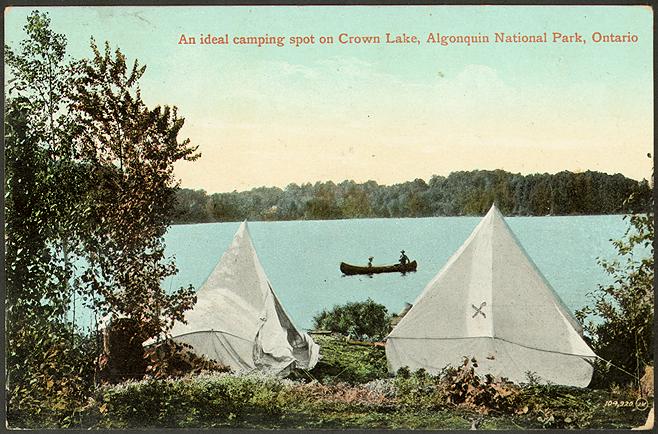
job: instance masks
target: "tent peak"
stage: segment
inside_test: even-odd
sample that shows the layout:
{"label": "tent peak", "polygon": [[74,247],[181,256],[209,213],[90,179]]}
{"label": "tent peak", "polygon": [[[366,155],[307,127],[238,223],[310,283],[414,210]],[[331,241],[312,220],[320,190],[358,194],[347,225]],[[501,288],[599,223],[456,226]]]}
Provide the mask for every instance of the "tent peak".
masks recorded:
{"label": "tent peak", "polygon": [[499,212],[500,212],[497,206],[495,201],[493,201],[491,206],[488,212],[489,213],[493,212],[495,210]]}
{"label": "tent peak", "polygon": [[495,202],[494,202],[487,213],[486,214],[483,219],[483,221],[485,220],[490,221],[494,216],[504,220],[504,217],[502,213],[497,206]]}
{"label": "tent peak", "polygon": [[236,231],[236,236],[243,234],[245,232],[249,233],[249,229],[247,220],[245,219],[240,225],[237,232]]}

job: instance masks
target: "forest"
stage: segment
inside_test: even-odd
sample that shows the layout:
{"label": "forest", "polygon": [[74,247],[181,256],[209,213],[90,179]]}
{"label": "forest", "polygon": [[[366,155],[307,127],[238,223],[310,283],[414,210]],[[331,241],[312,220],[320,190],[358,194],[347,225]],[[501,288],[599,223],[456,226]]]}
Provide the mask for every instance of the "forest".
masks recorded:
{"label": "forest", "polygon": [[204,190],[180,189],[177,193],[177,206],[173,223],[195,223],[252,220],[296,220],[409,217],[484,215],[494,201],[505,215],[512,216],[619,214],[629,212],[623,207],[624,199],[633,194],[646,204],[650,200],[651,190],[646,180],[639,182],[619,174],[611,175],[595,171],[547,173],[526,175],[516,174],[501,170],[454,171],[446,177],[435,175],[427,182],[422,179],[386,186],[371,180],[363,183],[346,180],[337,184],[331,181],[288,185],[285,189],[274,187],[259,187],[248,191],[208,194]]}

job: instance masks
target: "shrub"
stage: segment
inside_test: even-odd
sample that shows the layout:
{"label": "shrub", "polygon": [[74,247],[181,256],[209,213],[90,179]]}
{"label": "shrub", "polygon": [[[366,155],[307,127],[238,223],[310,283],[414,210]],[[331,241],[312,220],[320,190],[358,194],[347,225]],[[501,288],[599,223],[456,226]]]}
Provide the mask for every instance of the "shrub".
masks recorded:
{"label": "shrub", "polygon": [[279,418],[283,413],[286,403],[285,395],[286,383],[276,378],[263,375],[235,375],[221,374],[205,374],[177,379],[150,379],[137,382],[128,382],[114,386],[107,386],[101,389],[97,398],[97,404],[102,416],[99,426],[108,428],[175,427],[200,427],[231,426],[238,421],[255,419],[261,422]]}
{"label": "shrub", "polygon": [[475,374],[476,360],[465,358],[463,364],[456,368],[448,366],[439,375],[430,375],[423,368],[412,373],[406,368],[400,368],[395,379],[396,396],[401,404],[406,406],[436,409],[447,407],[459,407],[485,414],[492,412],[513,414],[519,403],[519,387],[502,379],[488,375],[481,377]]}
{"label": "shrub", "polygon": [[8,350],[8,357],[16,360],[11,365],[15,369],[8,369],[7,386],[7,425],[12,428],[68,428],[79,424],[81,409],[92,394],[94,370],[94,363],[89,354],[96,354],[96,343],[93,336],[71,335],[69,324],[43,321],[38,327],[23,327],[12,337],[16,339]]}
{"label": "shrub", "polygon": [[353,302],[338,306],[334,306],[330,311],[324,310],[314,316],[313,321],[314,328],[334,331],[355,338],[381,340],[390,332],[390,321],[391,317],[388,313],[386,307],[373,301],[370,297],[364,302]]}
{"label": "shrub", "polygon": [[[591,339],[591,346],[595,353],[603,359],[612,362],[613,370],[606,364],[598,363],[591,385],[595,387],[608,386],[614,383],[621,384],[630,383],[634,375],[638,382],[644,366],[653,364],[654,314],[654,251],[653,247],[655,235],[653,213],[653,199],[651,195],[648,207],[642,198],[631,195],[624,204],[635,214],[624,216],[629,222],[624,238],[620,240],[611,240],[619,256],[613,261],[599,259],[600,264],[613,280],[613,284],[601,285],[589,295],[593,305],[587,306],[576,313],[580,321],[590,320],[584,325],[584,329]],[[638,208],[638,199],[642,206]]]}

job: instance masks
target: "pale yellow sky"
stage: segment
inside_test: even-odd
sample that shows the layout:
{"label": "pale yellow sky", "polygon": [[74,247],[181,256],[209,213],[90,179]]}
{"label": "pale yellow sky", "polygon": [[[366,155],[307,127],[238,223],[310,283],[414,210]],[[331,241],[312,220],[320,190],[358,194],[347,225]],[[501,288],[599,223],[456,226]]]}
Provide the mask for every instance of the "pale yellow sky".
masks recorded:
{"label": "pale yellow sky", "polygon": [[[551,86],[519,87],[489,66],[467,64],[453,77],[438,77],[429,84],[400,80],[373,70],[371,65],[351,58],[352,73],[342,73],[346,82],[333,88],[320,84],[315,88],[287,84],[276,78],[266,83],[253,82],[226,97],[239,102],[218,116],[190,119],[184,133],[200,144],[203,158],[197,162],[180,164],[177,169],[184,186],[205,189],[211,192],[249,189],[260,185],[284,187],[288,184],[332,180],[336,182],[349,179],[361,182],[373,179],[383,185],[421,178],[428,180],[433,174],[446,175],[456,170],[499,169],[523,173],[595,170],[610,173],[620,173],[636,179],[649,178],[652,162],[645,155],[652,150],[652,90],[638,92],[594,82],[568,83],[559,93]],[[306,80],[333,80],[331,71],[313,73],[309,68]],[[269,87],[277,84],[286,92],[263,97]]]}
{"label": "pale yellow sky", "polygon": [[[175,166],[183,187],[219,192],[330,180],[374,181],[390,184],[463,170],[496,169],[524,173],[594,170],[639,179],[650,177],[652,161],[645,156],[653,150],[653,19],[650,7],[494,7],[488,6],[366,7],[115,7],[48,8],[54,30],[67,36],[69,53],[74,57],[90,56],[89,37],[120,47],[129,60],[137,59],[148,68],[140,84],[146,103],[176,105],[186,120],[181,136],[190,138],[203,154],[200,160]],[[383,35],[387,33],[417,35],[423,43],[416,45],[376,45],[242,46],[177,45],[181,34],[246,35]],[[556,31],[581,34],[587,43],[495,44],[453,44],[445,46],[427,43],[427,34],[493,36],[495,32],[534,35]],[[6,43],[15,44],[24,37],[22,27],[31,8],[13,8],[5,13]],[[594,43],[593,33],[637,36],[637,43]]]}

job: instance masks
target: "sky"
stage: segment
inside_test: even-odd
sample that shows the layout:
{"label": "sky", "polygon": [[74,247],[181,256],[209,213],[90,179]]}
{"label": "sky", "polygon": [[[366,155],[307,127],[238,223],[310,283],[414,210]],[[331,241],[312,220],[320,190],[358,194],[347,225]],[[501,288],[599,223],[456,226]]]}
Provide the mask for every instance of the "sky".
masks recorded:
{"label": "sky", "polygon": [[[653,141],[652,11],[646,6],[337,6],[185,7],[60,7],[38,8],[49,13],[52,29],[67,36],[69,53],[73,58],[90,57],[89,38],[120,48],[129,60],[136,59],[148,68],[141,81],[142,96],[148,105],[176,105],[186,122],[180,138],[189,137],[203,155],[198,161],[177,163],[175,171],[183,187],[205,190],[210,193],[319,181],[374,180],[381,184],[390,184],[463,170],[502,169],[521,174],[595,170],[612,174],[619,173],[638,180],[651,177]],[[25,18],[35,7],[17,7],[5,9],[5,42],[14,48],[23,37]],[[427,44],[429,33],[445,35],[489,35],[490,44]],[[547,43],[494,43],[495,32],[548,35]],[[234,36],[286,36],[284,47],[233,44]],[[637,43],[594,43],[593,33],[637,36]],[[339,34],[381,36],[381,44],[341,44]],[[385,44],[386,34],[418,36],[419,44]],[[552,32],[581,35],[586,43],[553,43]],[[200,45],[199,35],[228,36],[232,43],[225,45]],[[289,44],[289,37],[314,35],[315,43],[296,47]],[[195,36],[197,44],[179,44],[181,35]],[[319,36],[333,36],[334,44],[319,44]]]}

